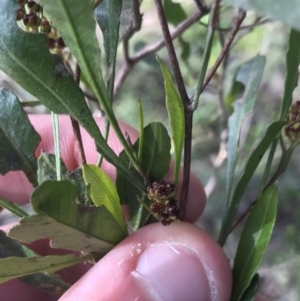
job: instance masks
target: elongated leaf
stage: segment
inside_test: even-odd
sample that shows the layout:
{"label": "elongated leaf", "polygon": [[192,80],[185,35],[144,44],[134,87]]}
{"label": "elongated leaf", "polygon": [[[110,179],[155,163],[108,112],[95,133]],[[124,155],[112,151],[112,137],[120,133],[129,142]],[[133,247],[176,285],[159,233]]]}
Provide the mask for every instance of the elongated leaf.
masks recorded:
{"label": "elongated leaf", "polygon": [[[129,204],[130,224],[133,230],[136,230],[145,224],[151,214],[141,205],[137,199],[139,197],[147,202],[145,198],[145,193],[141,192],[137,187],[122,174],[117,170],[116,185],[121,204]],[[128,169],[132,172],[137,181],[143,183],[143,180],[140,174],[133,168],[127,155],[123,150],[119,156],[123,161],[127,162]],[[138,140],[134,145],[134,147],[136,150],[139,142]],[[150,203],[149,199],[147,203]]]}
{"label": "elongated leaf", "polygon": [[244,228],[242,232],[234,262],[233,271],[233,300],[238,301],[249,285],[253,276],[256,272],[267,246],[271,236],[276,217],[278,198],[277,186],[271,186],[263,193],[253,208],[247,220]]}
{"label": "elongated leaf", "polygon": [[83,1],[77,0],[54,0],[52,1],[42,1],[45,13],[52,22],[54,27],[59,29],[59,31],[65,42],[77,60],[82,72],[86,78],[94,92],[102,101],[107,103],[108,97],[100,67],[100,59],[101,55],[100,50],[96,36],[95,29],[96,24],[93,15],[93,10],[92,6]]}
{"label": "elongated leaf", "polygon": [[26,258],[16,257],[9,257],[4,259],[0,259],[1,270],[0,271],[0,283],[3,283],[9,280],[23,276],[33,274],[40,272],[52,273],[59,270],[79,263],[85,261],[94,257],[94,255],[89,254],[81,257],[77,257],[73,255],[51,255],[43,257],[30,257]]}
{"label": "elongated leaf", "polygon": [[20,217],[23,217],[28,216],[28,213],[25,211],[20,207],[11,202],[8,201],[1,197],[0,198],[0,205],[1,207],[6,209],[12,213]]}
{"label": "elongated leaf", "polygon": [[232,5],[247,10],[252,10],[256,12],[260,16],[267,16],[274,20],[281,21],[295,28],[300,30],[299,18],[300,12],[300,0],[278,1],[274,2],[274,0],[255,1],[251,0],[224,0],[224,3]]}
{"label": "elongated leaf", "polygon": [[138,159],[141,160],[142,156],[143,145],[144,141],[144,124],[143,109],[142,104],[139,98],[138,101],[138,105],[139,123],[139,129],[140,135],[139,139],[138,152]]}
{"label": "elongated leaf", "polygon": [[[17,2],[9,0],[0,0],[1,7],[4,11],[0,16],[0,68],[25,89],[37,98],[52,111],[58,114],[63,114],[70,113],[88,132],[96,141],[99,152],[111,163],[118,167],[126,174],[126,170],[112,150],[109,148],[99,130],[86,103],[82,92],[67,69],[59,56],[51,54],[46,46],[46,39],[45,35],[39,34],[29,34],[24,32],[16,25],[15,16],[18,6]],[[100,63],[100,59],[97,55],[99,48],[96,40],[89,37],[88,39],[80,40],[81,44],[81,48],[71,43],[72,46],[80,51],[83,46],[85,50],[84,55],[87,51],[93,60],[89,63],[88,67],[92,65],[94,73],[87,72],[84,68],[87,78],[91,84],[97,82],[103,90],[101,79],[101,71],[94,75],[96,69],[99,70]],[[95,27],[91,10],[88,23],[85,19],[88,6],[85,2],[79,1],[86,9],[77,11],[76,20],[78,16],[83,16],[83,24],[88,24],[92,27],[92,31],[94,35]],[[65,22],[66,19],[61,14],[66,11],[64,10],[57,16],[66,26],[74,23]],[[45,4],[56,6],[56,1],[45,1]],[[71,1],[72,11],[78,7],[74,1]],[[63,28],[59,26],[60,33],[64,33]],[[94,51],[93,47],[97,47],[98,51]],[[80,66],[84,66],[84,62],[80,62]],[[58,10],[63,7],[59,4]],[[84,31],[85,26],[80,26]],[[127,173],[128,178],[132,176]]]}
{"label": "elongated leaf", "polygon": [[230,232],[230,229],[235,217],[237,210],[239,204],[246,189],[248,184],[261,160],[263,156],[273,141],[280,132],[285,123],[286,122],[281,121],[277,121],[268,126],[264,134],[254,150],[250,156],[245,166],[243,173],[238,181],[236,186],[232,197],[224,214],[222,225],[219,238],[219,242],[222,246],[225,243],[226,239]]}
{"label": "elongated leaf", "polygon": [[[42,1],[44,8],[46,14],[56,28],[59,28],[59,32],[70,49],[76,58],[81,70],[102,106],[110,123],[113,127],[117,135],[124,145],[126,142],[119,127],[115,116],[112,111],[110,103],[109,95],[104,83],[100,67],[100,58],[101,54],[95,32],[96,22],[94,18],[92,6],[81,0],[55,0],[51,1]],[[97,146],[97,150],[103,155],[106,160],[114,165],[122,171],[130,180],[134,181],[132,176],[108,145],[99,130],[95,122],[92,117],[91,113],[86,106],[88,113],[80,106],[75,106],[71,97],[68,103],[68,109],[72,114],[87,130],[91,136],[95,139]]]}
{"label": "elongated leaf", "polygon": [[114,68],[119,38],[119,34],[120,20],[119,20],[122,8],[122,0],[115,0],[111,1],[107,0],[103,0],[99,6],[95,10],[95,16],[98,23],[102,31],[103,36],[104,40],[104,45],[106,54],[106,58],[107,66],[112,66]]}
{"label": "elongated leaf", "polygon": [[105,0],[96,8],[95,13],[96,19],[102,31],[103,36],[104,40],[104,44],[106,55],[106,62],[110,76],[108,82],[108,91],[110,100],[112,103],[114,91],[115,68],[117,51],[119,38],[120,16],[122,8],[122,0]]}
{"label": "elongated leaf", "polygon": [[180,3],[175,3],[171,0],[164,0],[163,3],[164,8],[166,16],[168,22],[175,26],[177,25],[186,19],[186,17],[187,17],[185,12],[181,6]]}
{"label": "elongated leaf", "polygon": [[256,273],[253,277],[249,285],[245,291],[240,299],[240,301],[255,301],[259,286],[259,275]]}
{"label": "elongated leaf", "polygon": [[154,122],[147,125],[144,129],[144,140],[142,154],[142,158],[141,163],[142,169],[151,181],[162,179],[165,177],[169,169],[170,161],[170,155],[171,143],[170,138],[166,129],[160,122]]}
{"label": "elongated leaf", "polygon": [[32,126],[28,118],[19,101],[13,93],[8,90],[0,88],[0,93],[0,170],[0,174],[5,174],[9,171],[22,170],[33,185],[37,185],[37,178],[36,174],[37,170],[37,165],[34,153],[41,139],[39,135]]}
{"label": "elongated leaf", "polygon": [[226,193],[227,207],[231,194],[232,186],[234,177],[234,173],[237,162],[239,155],[239,143],[240,131],[244,118],[248,114],[253,110],[255,103],[257,95],[257,90],[259,86],[261,79],[265,63],[265,57],[258,55],[247,62],[240,68],[236,78],[237,81],[241,83],[245,86],[245,92],[242,100],[234,103],[234,112],[229,119],[228,124],[228,140],[227,149],[228,159],[227,164],[226,187]]}
{"label": "elongated leaf", "polygon": [[[142,155],[140,160],[142,163],[142,169],[147,177],[152,181],[162,179],[164,178],[169,169],[170,157],[170,139],[164,126],[160,123],[151,123],[145,127],[143,131],[144,141],[142,151]],[[137,197],[141,198],[144,202],[150,206],[151,202],[148,199],[145,194],[132,185],[124,175],[117,171],[117,178],[116,183],[119,196],[120,196],[121,204],[128,204],[130,213],[130,225],[135,231],[146,223],[150,215],[150,214],[137,199]],[[132,170],[136,181],[143,182],[143,180],[139,173],[133,169],[126,153],[124,151],[119,154],[123,161],[127,162],[128,168]],[[139,138],[133,146],[134,150],[137,152],[139,144]]]}
{"label": "elongated leaf", "polygon": [[76,203],[76,189],[69,181],[45,181],[34,191],[31,198],[31,202],[34,210],[40,214],[23,218],[18,226],[14,227],[9,233],[9,236],[25,242],[32,242],[42,238],[50,238],[52,246],[56,248],[61,248],[79,251],[106,253],[126,236],[123,230],[104,206],[100,207],[85,207]]}
{"label": "elongated leaf", "polygon": [[[49,293],[58,295],[62,295],[70,286],[70,285],[63,281],[61,277],[58,275],[50,273],[49,274],[37,273],[30,275],[21,277],[18,279],[29,285],[37,287]],[[19,242],[12,239],[6,236],[6,234],[2,231],[0,231],[0,258],[6,258],[11,256],[24,257],[35,257],[40,256],[29,249]]]}
{"label": "elongated leaf", "polygon": [[168,71],[164,64],[158,59],[164,77],[164,81],[166,97],[166,106],[168,111],[169,121],[171,126],[172,134],[172,138],[174,146],[175,159],[174,170],[174,183],[177,184],[178,180],[179,173],[182,153],[184,137],[184,125],[185,127],[184,118],[184,110],[182,102],[179,94],[175,85],[174,84]]}
{"label": "elongated leaf", "polygon": [[[289,44],[286,56],[286,66],[287,72],[286,70],[285,85],[283,99],[281,106],[280,115],[280,119],[285,119],[286,115],[291,104],[293,99],[293,92],[298,84],[298,69],[300,62],[300,32],[292,29],[290,33],[289,40]],[[300,5],[300,0],[299,3]]]}
{"label": "elongated leaf", "polygon": [[86,184],[90,184],[90,194],[93,201],[96,206],[104,206],[112,215],[121,228],[126,234],[126,224],[124,220],[121,206],[119,198],[117,191],[116,186],[107,174],[102,170],[98,167],[94,165],[83,165],[83,173],[84,179]]}
{"label": "elongated leaf", "polygon": [[40,100],[42,102],[45,100],[49,109],[57,113],[67,113],[68,111],[63,104],[64,99],[70,98],[75,102],[81,98],[82,93],[75,81],[64,65],[60,57],[56,55],[52,55],[47,48],[47,43],[46,36],[42,34],[29,34],[22,31],[17,25],[15,20],[16,12],[19,7],[17,1],[5,0],[0,0],[2,11],[0,18],[0,69],[8,75],[25,89]]}
{"label": "elongated leaf", "polygon": [[120,17],[120,26],[119,35],[120,41],[127,39],[132,36],[135,32],[140,30],[142,21],[142,16],[140,12],[140,2],[135,0],[122,0],[122,11]]}
{"label": "elongated leaf", "polygon": [[[61,162],[62,178],[64,180],[69,180],[73,184],[76,189],[79,202],[83,205],[88,202],[88,197],[86,193],[86,186],[83,177],[83,173],[81,168],[78,168],[71,172],[68,171],[64,163],[61,158]],[[38,173],[37,171],[39,185],[45,181],[50,180],[57,180],[56,173],[55,160],[55,155],[42,152],[38,160]]]}

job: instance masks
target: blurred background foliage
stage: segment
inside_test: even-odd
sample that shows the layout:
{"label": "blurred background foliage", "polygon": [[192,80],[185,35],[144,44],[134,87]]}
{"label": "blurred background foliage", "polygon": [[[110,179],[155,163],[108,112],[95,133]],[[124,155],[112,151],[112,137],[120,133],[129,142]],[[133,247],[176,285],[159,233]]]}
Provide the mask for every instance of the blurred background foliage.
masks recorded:
{"label": "blurred background foliage", "polygon": [[[250,11],[223,64],[201,96],[198,108],[194,115],[192,162],[191,169],[204,184],[208,197],[207,205],[204,213],[197,223],[216,238],[220,229],[225,197],[226,153],[224,148],[226,137],[227,120],[232,109],[231,104],[242,95],[243,85],[235,80],[239,66],[258,54],[266,55],[266,64],[254,111],[243,123],[241,138],[242,151],[237,171],[237,179],[255,140],[259,134],[278,114],[283,93],[285,70],[285,57],[289,28],[281,23],[258,17],[255,13]],[[289,169],[281,177],[279,183],[279,206],[277,220],[272,237],[259,272],[261,277],[260,291],[273,300],[300,300],[300,258],[299,254],[300,246],[300,188],[299,181],[300,177],[299,150],[295,150]],[[132,68],[121,88],[117,91],[114,103],[114,110],[117,117],[138,129],[138,120],[137,97],[142,101],[145,125],[153,121],[160,121],[169,128],[165,101],[163,77],[155,57],[159,56],[168,67],[169,65],[166,49],[165,48],[143,59]],[[208,17],[205,16],[184,32],[174,43],[185,83],[190,97],[194,94],[205,45]],[[149,0],[144,0],[140,8],[143,15],[142,29],[131,38],[128,47],[130,55],[160,39],[162,35],[153,2]],[[209,68],[214,63],[221,49],[236,14],[236,9],[224,5],[218,26],[221,30],[216,33]],[[239,208],[238,216],[245,211],[255,198],[260,185],[265,158],[261,163],[249,185]],[[195,7],[193,1],[180,1],[182,13],[168,16],[172,22],[171,29],[188,16],[193,14]],[[0,85],[13,90],[22,101],[33,100],[31,96],[14,83],[4,74],[0,72]],[[243,223],[230,236],[224,249],[231,261],[234,256]],[[124,64],[123,47],[119,45],[116,76]],[[43,113],[47,112],[43,106],[26,107],[27,113]],[[96,115],[102,114],[95,103],[90,99],[90,105]],[[295,88],[294,101],[300,98],[300,88]]]}

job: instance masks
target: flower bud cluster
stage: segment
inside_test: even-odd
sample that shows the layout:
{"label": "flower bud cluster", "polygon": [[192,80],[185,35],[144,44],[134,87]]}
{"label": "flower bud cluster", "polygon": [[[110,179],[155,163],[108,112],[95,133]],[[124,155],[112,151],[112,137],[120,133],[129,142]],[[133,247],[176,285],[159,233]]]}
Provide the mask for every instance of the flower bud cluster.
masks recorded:
{"label": "flower bud cluster", "polygon": [[300,101],[296,101],[295,103],[290,106],[286,119],[286,121],[287,125],[286,125],[284,130],[287,137],[288,137],[292,144],[299,144],[300,142]]}
{"label": "flower bud cluster", "polygon": [[153,202],[150,208],[152,213],[159,217],[160,222],[165,226],[170,224],[174,221],[179,221],[180,213],[179,209],[177,206],[177,202],[174,196],[176,188],[175,184],[168,183],[164,181],[156,181],[147,187],[148,197]]}
{"label": "flower bud cluster", "polygon": [[22,29],[27,32],[36,33],[41,32],[39,33],[44,33],[47,37],[47,47],[54,53],[58,53],[66,46],[63,40],[59,35],[57,31],[43,15],[43,10],[41,6],[37,2],[33,1],[23,0],[17,0],[20,6],[16,14],[16,20]]}

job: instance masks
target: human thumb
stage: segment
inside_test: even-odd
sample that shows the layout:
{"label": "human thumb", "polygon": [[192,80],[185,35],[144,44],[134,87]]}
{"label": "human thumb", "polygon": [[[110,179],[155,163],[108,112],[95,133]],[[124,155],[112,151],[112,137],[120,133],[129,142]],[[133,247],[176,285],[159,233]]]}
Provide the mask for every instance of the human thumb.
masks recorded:
{"label": "human thumb", "polygon": [[228,301],[230,297],[232,280],[230,267],[227,258],[217,243],[204,231],[191,224],[180,222],[165,227],[158,223],[149,225],[137,231],[125,239],[103,258],[62,296],[61,301],[91,300],[132,301]]}

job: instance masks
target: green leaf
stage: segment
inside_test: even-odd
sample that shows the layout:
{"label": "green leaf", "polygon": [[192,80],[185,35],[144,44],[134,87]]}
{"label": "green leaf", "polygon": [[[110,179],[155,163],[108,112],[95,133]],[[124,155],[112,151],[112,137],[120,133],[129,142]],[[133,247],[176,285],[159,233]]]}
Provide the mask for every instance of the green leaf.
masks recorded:
{"label": "green leaf", "polygon": [[[142,155],[140,159],[142,169],[147,177],[152,181],[162,179],[164,178],[169,169],[170,157],[170,147],[171,149],[170,140],[167,131],[161,123],[151,123],[145,127],[143,132],[144,140],[142,151]],[[149,207],[151,203],[146,196],[146,194],[136,188],[124,175],[117,171],[117,175],[116,184],[119,196],[120,196],[121,204],[128,204],[130,213],[130,224],[133,229],[136,230],[145,224],[149,218],[150,214],[145,208],[137,199],[137,197],[143,200]],[[127,162],[128,169],[131,171],[137,182],[143,183],[143,179],[139,173],[135,170],[133,168],[125,152],[123,150],[119,155],[123,162]],[[132,147],[136,152],[139,145],[139,138]]]}
{"label": "green leaf", "polygon": [[[84,75],[103,108],[109,121],[126,151],[131,155],[130,150],[119,127],[115,116],[112,111],[108,93],[104,83],[100,67],[101,60],[100,57],[101,55],[95,31],[96,23],[94,18],[92,6],[81,0],[55,0],[51,1],[43,1],[44,10],[46,14],[56,28],[59,28],[59,32],[75,57]],[[87,130],[90,135],[95,139],[99,153],[104,156],[106,160],[121,170],[127,177],[133,181],[132,175],[128,171],[112,150],[107,144],[99,130],[97,125],[92,117],[91,113],[86,105],[87,113],[83,110],[82,106],[75,106],[71,97],[68,101],[70,105],[68,108],[72,114]]]}
{"label": "green leaf", "polygon": [[59,31],[65,42],[77,60],[82,72],[88,81],[96,96],[104,102],[108,103],[108,97],[105,85],[103,79],[100,67],[101,63],[101,53],[95,31],[96,23],[93,16],[93,7],[84,1],[64,0],[54,0],[50,1],[41,1],[46,15],[53,24],[54,27],[59,29]]}
{"label": "green leaf", "polygon": [[[121,204],[129,204],[129,209],[130,221],[129,223],[133,230],[137,230],[146,223],[150,215],[150,214],[138,200],[137,197],[144,199],[146,198],[145,194],[140,190],[126,177],[121,173],[117,169],[116,185]],[[135,179],[144,186],[143,179],[139,173],[133,168],[131,163],[124,149],[119,156],[125,163],[128,168],[132,173]],[[134,148],[137,149],[137,145],[139,144],[139,140],[134,144]],[[149,204],[151,202],[148,200]]]}
{"label": "green leaf", "polygon": [[286,56],[286,69],[285,86],[284,90],[283,101],[281,102],[280,119],[284,120],[286,116],[293,99],[293,92],[298,84],[298,69],[300,62],[300,32],[292,29],[289,36],[289,44]]}
{"label": "green leaf", "polygon": [[93,201],[96,206],[105,206],[108,211],[112,214],[116,221],[126,234],[126,224],[124,220],[121,206],[119,198],[117,191],[116,186],[107,174],[103,170],[98,167],[94,165],[89,165],[83,164],[83,173],[84,179],[86,184],[90,184],[90,194]]}
{"label": "green leaf", "polygon": [[141,160],[142,156],[143,145],[144,141],[144,125],[143,108],[140,99],[138,99],[138,105],[139,123],[139,129],[140,133],[138,149],[138,159]]}
{"label": "green leaf", "polygon": [[[58,275],[50,273],[49,274],[38,273],[30,275],[21,277],[18,279],[29,285],[37,287],[47,292],[52,294],[61,295],[68,289],[69,289],[70,285],[63,281],[61,277]],[[6,258],[11,256],[24,257],[35,257],[40,256],[19,242],[7,237],[5,232],[0,231],[0,258]]]}
{"label": "green leaf", "polygon": [[256,273],[252,278],[252,279],[249,285],[244,292],[240,299],[240,301],[255,301],[259,286],[259,275]]}
{"label": "green leaf", "polygon": [[166,105],[168,113],[169,119],[170,124],[172,132],[172,138],[174,146],[175,159],[174,170],[174,180],[175,186],[178,182],[178,179],[180,167],[183,146],[184,138],[184,130],[185,124],[184,119],[184,110],[182,102],[178,91],[171,78],[170,74],[164,64],[158,59],[164,77],[164,81],[166,97]]}
{"label": "green leaf", "polygon": [[266,16],[276,21],[280,21],[285,23],[296,29],[300,29],[299,19],[300,11],[300,0],[278,1],[274,2],[274,0],[255,1],[251,0],[225,0],[223,4],[229,4],[245,10],[252,10],[256,12],[260,16]]}
{"label": "green leaf", "polygon": [[233,271],[233,292],[232,296],[234,300],[238,301],[249,285],[253,276],[254,276],[261,261],[271,236],[276,217],[278,198],[277,186],[271,186],[263,193],[253,208],[247,220],[241,235],[237,251],[234,262]]}
{"label": "green leaf", "polygon": [[44,238],[49,238],[52,240],[51,245],[55,248],[61,248],[78,251],[106,253],[110,250],[126,236],[123,230],[104,206],[100,207],[85,207],[76,203],[76,188],[68,181],[46,181],[39,185],[32,194],[31,201],[33,209],[40,214],[21,219],[20,224],[10,230],[9,236],[28,243]]}
{"label": "green leaf", "polygon": [[0,283],[3,283],[9,280],[23,276],[38,273],[40,272],[51,273],[87,260],[94,258],[94,255],[90,254],[81,257],[77,257],[72,254],[70,255],[51,255],[43,257],[29,257],[25,258],[15,257],[9,257],[4,259],[0,259],[1,270],[0,271]]}
{"label": "green leaf", "polygon": [[[82,205],[88,203],[88,197],[86,193],[86,186],[83,177],[83,173],[81,168],[76,169],[70,173],[66,168],[64,163],[61,158],[61,162],[62,180],[69,180],[74,186],[76,188],[78,200]],[[42,152],[38,160],[38,170],[37,172],[39,185],[45,181],[50,180],[57,180],[56,172],[55,161],[56,160],[55,155]]]}
{"label": "green leaf", "polygon": [[107,0],[103,0],[99,6],[95,10],[95,16],[98,23],[101,29],[103,35],[104,41],[104,46],[106,54],[106,58],[107,66],[112,66],[113,71],[114,73],[114,68],[119,38],[119,31],[120,23],[119,19],[122,8],[122,0],[115,0],[111,1]]}
{"label": "green leaf", "polygon": [[[1,0],[1,4],[2,12],[0,16],[0,69],[3,71],[30,93],[36,97],[48,107],[51,111],[64,114],[69,112],[63,103],[65,99],[70,98],[75,104],[81,97],[81,91],[59,56],[51,54],[48,49],[46,36],[42,34],[28,34],[21,30],[17,25],[15,20],[16,12],[19,7],[17,1],[7,0]],[[84,101],[83,95],[81,100]]]}
{"label": "green leaf", "polygon": [[104,46],[106,54],[106,62],[108,69],[109,67],[108,73],[110,76],[108,82],[108,86],[109,96],[112,103],[114,91],[115,69],[116,59],[119,37],[120,20],[119,19],[121,13],[122,7],[122,0],[103,0],[101,4],[95,9],[95,13],[96,19],[102,31],[103,36],[104,40]]}
{"label": "green leaf", "polygon": [[[18,6],[17,2],[9,0],[1,0],[3,12],[0,16],[0,69],[2,70],[29,92],[37,98],[54,113],[61,114],[70,113],[88,132],[96,141],[99,152],[111,163],[118,167],[126,174],[125,168],[118,160],[118,158],[107,144],[100,132],[98,127],[86,103],[83,93],[76,83],[59,56],[51,54],[46,46],[46,39],[45,35],[39,34],[29,34],[24,32],[16,25],[15,16]],[[95,81],[105,90],[104,83],[100,81],[101,73],[99,68],[100,64],[100,52],[96,37],[92,38],[90,37],[80,41],[85,52],[83,52],[93,59],[86,68],[90,67],[93,68],[93,73],[88,72],[84,69],[86,77],[89,81],[93,89]],[[86,9],[77,11],[78,5],[74,5],[74,1],[70,1],[73,8],[71,11],[77,13],[73,20],[74,22],[81,21],[85,26],[78,26],[84,31],[87,24],[92,27],[91,31],[95,37],[95,22],[91,11],[89,22],[84,19],[89,6],[85,2],[79,1]],[[66,26],[72,24],[65,21],[64,15],[62,15],[65,10],[60,11],[61,5],[56,6],[57,2],[62,3],[58,0],[46,1],[45,5],[55,6],[60,13],[56,17],[60,19]],[[78,51],[73,53],[75,54],[82,49],[71,43],[69,47],[74,46]],[[65,32],[63,27],[58,26],[61,34]],[[79,62],[81,67],[84,67],[85,62]],[[76,20],[78,16],[82,16],[80,20]],[[94,51],[93,47],[97,47],[98,51]],[[129,178],[131,174],[127,174]]]}
{"label": "green leaf", "polygon": [[143,145],[141,165],[142,169],[149,179],[152,181],[163,179],[166,175],[169,169],[170,161],[171,157],[170,156],[171,143],[170,138],[166,129],[162,123],[158,122],[154,122],[147,125],[144,129],[144,141]]}
{"label": "green leaf", "polygon": [[120,25],[119,36],[119,40],[122,41],[131,37],[135,32],[140,30],[142,22],[142,14],[141,16],[139,5],[139,1],[133,0],[122,0],[122,11],[120,17]]}
{"label": "green leaf", "polygon": [[238,181],[231,199],[227,204],[223,218],[222,225],[219,237],[219,243],[223,246],[228,236],[237,211],[238,206],[246,189],[248,184],[261,160],[263,156],[273,141],[280,132],[286,122],[280,121],[276,121],[269,125],[267,129],[264,132],[264,134],[251,154],[244,168],[243,173]]}
{"label": "green leaf", "polygon": [[6,209],[12,213],[20,217],[23,217],[28,216],[28,213],[18,206],[13,203],[8,201],[1,197],[0,198],[0,206]]}
{"label": "green leaf", "polygon": [[229,119],[228,124],[228,137],[227,150],[228,158],[227,163],[226,186],[226,208],[227,208],[231,194],[234,177],[235,168],[238,160],[239,154],[239,143],[240,131],[244,118],[252,111],[255,104],[256,99],[257,95],[257,90],[259,86],[261,79],[265,63],[265,57],[257,55],[257,56],[247,62],[240,68],[236,78],[236,80],[243,84],[245,87],[245,92],[243,96],[243,99],[234,103],[234,112]]}
{"label": "green leaf", "polygon": [[19,101],[13,93],[8,90],[1,88],[0,91],[0,167],[0,174],[5,174],[10,171],[22,170],[33,185],[37,186],[37,176],[36,178],[37,166],[36,159],[34,155],[35,150],[40,142],[41,138],[40,137],[31,124]]}
{"label": "green leaf", "polygon": [[164,8],[167,21],[173,25],[177,25],[183,21],[187,18],[187,16],[185,12],[181,6],[180,3],[175,3],[171,0],[164,0],[163,3]]}

